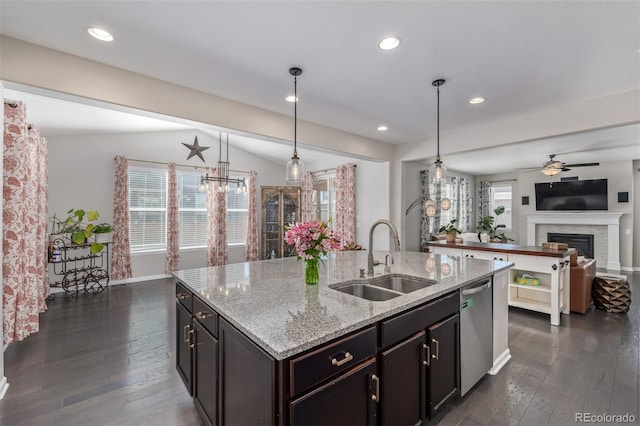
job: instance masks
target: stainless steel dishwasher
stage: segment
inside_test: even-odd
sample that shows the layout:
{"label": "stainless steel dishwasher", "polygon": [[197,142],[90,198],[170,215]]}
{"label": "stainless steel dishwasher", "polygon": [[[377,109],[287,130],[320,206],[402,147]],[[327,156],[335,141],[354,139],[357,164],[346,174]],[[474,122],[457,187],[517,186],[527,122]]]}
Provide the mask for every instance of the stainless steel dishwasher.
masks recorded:
{"label": "stainless steel dishwasher", "polygon": [[479,281],[462,288],[460,295],[460,331],[461,395],[465,395],[492,367],[493,363],[493,305],[492,282],[490,278],[486,280]]}

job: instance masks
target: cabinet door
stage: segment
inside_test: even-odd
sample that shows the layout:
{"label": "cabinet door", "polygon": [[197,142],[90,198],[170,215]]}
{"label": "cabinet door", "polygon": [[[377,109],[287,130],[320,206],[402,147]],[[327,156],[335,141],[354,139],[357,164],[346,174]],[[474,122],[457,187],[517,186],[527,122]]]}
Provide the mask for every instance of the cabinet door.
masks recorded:
{"label": "cabinet door", "polygon": [[195,332],[195,342],[193,356],[194,366],[193,389],[193,394],[194,402],[201,414],[211,425],[217,424],[217,369],[218,347],[218,340],[211,335],[199,322],[194,321],[193,325]]}
{"label": "cabinet door", "polygon": [[262,212],[262,249],[261,258],[266,259],[270,258],[273,253],[277,258],[291,256],[295,255],[293,248],[286,244],[283,239],[286,225],[300,220],[300,188],[289,186],[261,186]]}
{"label": "cabinet door", "polygon": [[290,420],[292,425],[299,426],[324,426],[328,425],[337,426],[375,426],[376,420],[377,402],[380,396],[379,389],[380,381],[376,375],[376,363],[374,358],[370,361],[360,364],[327,384],[295,400],[290,403]]}
{"label": "cabinet door", "polygon": [[191,344],[192,338],[191,315],[182,304],[176,301],[176,368],[186,387],[190,395],[192,394],[192,357]]}
{"label": "cabinet door", "polygon": [[276,397],[275,360],[230,324],[221,318],[219,322],[219,358],[218,362],[219,398],[219,425],[249,425],[254,426],[275,424],[274,413],[276,405]]}
{"label": "cabinet door", "polygon": [[432,417],[451,399],[459,392],[459,314],[456,314],[445,320],[430,326],[427,331],[427,337],[430,348],[431,355],[427,381],[428,383],[429,405],[429,416]]}
{"label": "cabinet door", "polygon": [[427,360],[426,333],[423,331],[382,353],[381,377],[382,381],[381,402],[381,408],[382,426],[388,426],[416,425],[423,424],[426,420],[426,364]]}

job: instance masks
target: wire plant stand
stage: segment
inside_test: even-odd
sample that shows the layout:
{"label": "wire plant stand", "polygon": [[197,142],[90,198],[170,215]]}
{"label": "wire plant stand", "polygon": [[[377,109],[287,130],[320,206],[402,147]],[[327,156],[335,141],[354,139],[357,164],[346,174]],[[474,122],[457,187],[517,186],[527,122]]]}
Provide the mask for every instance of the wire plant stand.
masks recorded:
{"label": "wire plant stand", "polygon": [[[59,237],[50,243],[48,260],[53,266],[53,275],[61,278],[53,282],[49,286],[64,289],[64,300],[69,300],[83,291],[92,294],[102,293],[109,283],[109,274],[108,270],[109,260],[109,243],[103,243],[104,247],[101,252],[93,254],[90,251],[91,243],[76,244]],[[55,294],[51,293],[50,298],[55,300]]]}

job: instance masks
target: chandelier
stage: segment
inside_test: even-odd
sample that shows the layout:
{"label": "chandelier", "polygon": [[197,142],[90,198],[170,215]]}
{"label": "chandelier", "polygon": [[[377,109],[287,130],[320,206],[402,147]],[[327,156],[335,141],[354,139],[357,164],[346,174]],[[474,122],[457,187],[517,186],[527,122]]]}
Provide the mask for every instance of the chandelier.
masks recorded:
{"label": "chandelier", "polygon": [[220,131],[219,136],[219,158],[217,164],[217,176],[209,176],[208,173],[201,177],[200,186],[200,190],[204,191],[210,188],[220,192],[229,192],[231,188],[230,184],[236,184],[235,191],[238,193],[246,193],[247,191],[246,178],[230,178],[229,175],[229,146],[229,134],[226,135],[226,161],[222,161],[222,137]]}

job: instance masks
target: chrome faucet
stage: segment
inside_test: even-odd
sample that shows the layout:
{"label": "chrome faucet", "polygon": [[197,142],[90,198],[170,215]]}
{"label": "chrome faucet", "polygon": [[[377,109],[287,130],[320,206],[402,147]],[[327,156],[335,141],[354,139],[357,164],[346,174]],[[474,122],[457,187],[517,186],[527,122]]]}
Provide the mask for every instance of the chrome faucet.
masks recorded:
{"label": "chrome faucet", "polygon": [[373,269],[375,264],[380,264],[375,262],[373,256],[373,233],[376,227],[380,224],[384,224],[388,226],[391,231],[393,235],[394,249],[396,252],[400,251],[400,243],[397,230],[393,224],[389,221],[384,219],[380,219],[375,222],[370,229],[369,236],[369,251],[367,261],[368,261],[367,270],[367,275],[371,276],[375,275]]}
{"label": "chrome faucet", "polygon": [[[390,267],[390,265],[394,264],[394,259],[392,254],[391,253],[387,253],[385,256],[385,259],[384,266],[385,264],[384,273],[387,274],[391,272]],[[390,257],[391,262],[388,265],[388,261]],[[375,265],[375,260],[374,263]]]}

